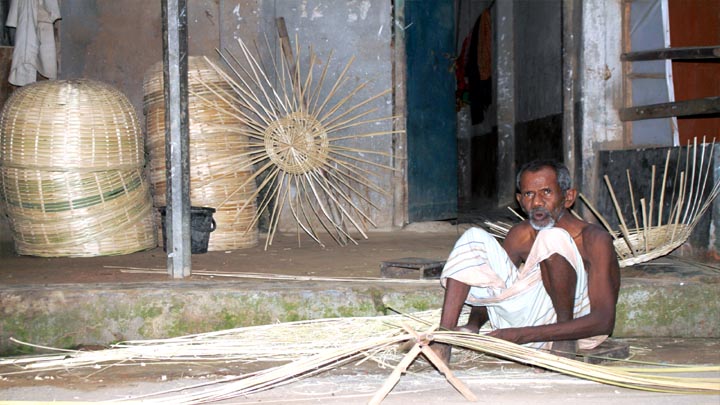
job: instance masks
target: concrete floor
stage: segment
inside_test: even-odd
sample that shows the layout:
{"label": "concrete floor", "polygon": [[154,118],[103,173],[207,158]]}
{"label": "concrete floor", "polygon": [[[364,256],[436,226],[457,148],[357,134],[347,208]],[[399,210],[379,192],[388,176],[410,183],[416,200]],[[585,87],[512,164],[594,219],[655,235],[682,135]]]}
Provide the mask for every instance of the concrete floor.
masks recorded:
{"label": "concrete floor", "polygon": [[[295,235],[283,235],[266,251],[261,247],[231,252],[213,252],[193,256],[194,276],[174,281],[165,274],[165,256],[161,248],[125,256],[77,259],[21,257],[13,255],[8,245],[0,249],[0,353],[18,349],[9,341],[10,336],[56,347],[69,347],[79,344],[105,344],[124,339],[162,338],[219,329],[301,319],[382,314],[390,308],[406,312],[440,307],[443,293],[436,280],[378,281],[381,261],[410,257],[444,260],[462,229],[445,223],[429,223],[387,232],[376,231],[357,245],[321,247],[307,239],[299,246]],[[639,348],[634,356],[646,356],[653,361],[720,364],[720,302],[720,273],[715,264],[692,263],[670,256],[642,265],[624,269],[615,338],[632,340]],[[599,385],[551,373],[540,373],[522,366],[483,364],[457,367],[459,375],[485,402],[508,403],[527,400],[542,403],[595,403],[612,401],[620,403],[719,403],[720,396],[678,396],[649,393]],[[161,390],[171,386],[196,383],[238,372],[228,367],[182,366],[135,375],[104,373],[90,375],[68,372],[51,375],[0,376],[0,400],[91,401],[112,399]],[[367,371],[345,366],[344,371],[318,376],[229,403],[365,403],[390,372],[386,370]],[[466,403],[433,368],[406,375],[384,403]],[[246,279],[249,273],[260,273]]]}
{"label": "concrete floor", "polygon": [[[0,376],[0,404],[66,401],[77,403],[124,400],[150,402],[163,399],[167,403],[176,403],[177,399],[194,392],[222,387],[220,383],[201,388],[192,388],[197,385],[234,377],[251,371],[254,365],[202,364],[196,363],[138,367],[112,367],[105,369],[87,369]],[[720,395],[669,394],[643,391],[602,384],[484,356],[469,358],[457,355],[459,359],[451,362],[451,370],[483,403],[504,404],[530,403],[545,404],[669,404],[718,404]],[[249,395],[233,397],[216,403],[271,404],[366,404],[389,377],[392,370],[367,363],[361,366],[347,364],[316,376],[294,380],[286,385]],[[657,339],[624,339],[631,346],[632,360],[656,362],[667,364],[720,364],[720,342],[716,339]],[[469,402],[446,381],[444,377],[420,358],[410,368],[384,400],[383,404],[464,404]],[[685,376],[720,378],[720,371]],[[183,390],[161,396],[141,397],[147,395],[156,395],[167,390]]]}

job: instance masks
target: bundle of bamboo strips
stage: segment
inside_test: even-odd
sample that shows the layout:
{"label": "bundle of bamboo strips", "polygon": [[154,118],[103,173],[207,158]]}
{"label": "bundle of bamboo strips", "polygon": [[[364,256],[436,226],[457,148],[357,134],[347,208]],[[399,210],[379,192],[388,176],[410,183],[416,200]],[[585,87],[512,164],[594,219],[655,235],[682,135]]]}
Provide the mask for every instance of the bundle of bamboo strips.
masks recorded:
{"label": "bundle of bamboo strips", "polygon": [[42,355],[4,359],[0,359],[0,366],[15,366],[18,370],[3,374],[57,370],[68,370],[86,367],[99,368],[122,364],[126,366],[152,361],[173,363],[193,362],[287,361],[288,363],[246,375],[241,375],[130,399],[149,399],[154,403],[195,404],[233,398],[269,389],[335,368],[352,361],[376,360],[381,364],[396,363],[398,345],[407,342],[440,342],[454,345],[475,352],[485,353],[515,362],[540,367],[573,376],[611,385],[640,390],[692,394],[720,394],[720,379],[695,377],[666,377],[665,373],[678,373],[719,372],[720,366],[621,367],[590,364],[531,349],[485,335],[433,330],[432,334],[420,335],[414,330],[426,330],[429,324],[437,324],[440,315],[438,310],[408,315],[376,317],[326,319],[242,328],[168,339],[124,342],[111,349],[94,352],[64,351],[59,355]]}
{"label": "bundle of bamboo strips", "polygon": [[[0,359],[0,366],[13,365],[18,367],[15,372],[26,372],[107,365],[109,367],[117,363],[160,361],[168,360],[179,361],[213,361],[217,360],[245,362],[264,361],[291,361],[376,337],[388,337],[397,334],[400,321],[408,322],[413,327],[419,327],[439,320],[440,310],[432,310],[413,314],[409,321],[406,316],[398,315],[375,317],[359,317],[337,318],[293,322],[238,328],[166,339],[129,341],[119,342],[107,350],[91,351],[60,350],[60,355],[42,355]],[[20,344],[51,350],[55,349],[37,346],[12,339]],[[392,356],[393,352],[385,352],[383,357]]]}
{"label": "bundle of bamboo strips", "polygon": [[144,154],[142,133],[133,107],[124,95],[109,85],[89,80],[39,82],[17,90],[5,105],[0,120],[0,198],[8,217],[18,254],[42,256],[91,256],[125,254],[153,247],[157,244],[148,184],[143,177]]}
{"label": "bundle of bamboo strips", "polygon": [[[210,235],[208,251],[243,249],[255,246],[258,241],[257,225],[251,222],[256,214],[255,181],[245,181],[252,176],[253,169],[247,154],[247,141],[241,136],[227,130],[225,126],[244,126],[243,121],[220,112],[230,108],[227,101],[215,95],[215,92],[230,91],[230,87],[208,62],[202,57],[191,55],[188,59],[188,102],[190,150],[190,195],[191,205],[215,208],[214,219],[218,227]],[[155,207],[166,206],[165,109],[163,91],[163,64],[159,63],[152,66],[145,75],[144,88],[144,107],[146,119],[147,143],[150,158],[149,167]]]}

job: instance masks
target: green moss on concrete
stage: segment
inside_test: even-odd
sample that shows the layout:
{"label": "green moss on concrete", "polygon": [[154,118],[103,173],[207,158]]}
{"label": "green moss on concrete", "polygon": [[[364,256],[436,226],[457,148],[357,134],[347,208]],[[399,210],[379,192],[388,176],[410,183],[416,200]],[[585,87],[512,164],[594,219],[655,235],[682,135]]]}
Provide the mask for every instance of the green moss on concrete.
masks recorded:
{"label": "green moss on concrete", "polygon": [[720,319],[720,308],[717,301],[717,288],[698,284],[678,284],[659,287],[651,290],[643,286],[627,286],[621,292],[617,309],[616,325],[614,335],[620,337],[663,336],[692,337],[715,337],[720,336],[720,325],[710,320]]}
{"label": "green moss on concrete", "polygon": [[[355,285],[326,289],[319,288],[263,290],[219,288],[209,292],[203,289],[159,290],[79,290],[58,294],[46,291],[0,294],[0,354],[5,355],[31,353],[33,348],[11,344],[8,340],[11,336],[24,341],[56,347],[68,348],[83,344],[104,344],[131,339],[165,338],[232,328],[311,319],[383,315],[395,311],[407,313],[437,308],[442,304],[443,290],[438,287],[373,287]],[[623,285],[618,306],[615,337],[645,336],[720,337],[720,305],[717,300],[717,285],[707,285],[699,284],[667,286]]]}

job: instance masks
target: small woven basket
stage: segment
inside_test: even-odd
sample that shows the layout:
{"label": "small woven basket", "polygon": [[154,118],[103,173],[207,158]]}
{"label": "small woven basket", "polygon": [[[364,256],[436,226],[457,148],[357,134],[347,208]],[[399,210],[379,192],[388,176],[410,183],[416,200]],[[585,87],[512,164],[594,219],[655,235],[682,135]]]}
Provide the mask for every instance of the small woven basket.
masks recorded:
{"label": "small woven basket", "polygon": [[692,232],[693,227],[687,224],[680,223],[657,226],[647,230],[642,229],[628,233],[628,240],[632,246],[636,247],[634,253],[630,248],[627,241],[621,236],[613,242],[618,255],[620,267],[626,267],[645,262],[668,254],[683,244],[688,238]]}
{"label": "small woven basket", "polygon": [[143,137],[133,107],[122,93],[105,84],[87,80],[44,81],[18,89],[6,104],[0,117],[0,200],[8,217],[18,254],[49,257],[68,256],[76,257],[126,254],[158,246],[148,184],[143,175]]}
{"label": "small woven basket", "polygon": [[[243,249],[255,246],[258,242],[257,226],[253,221],[256,211],[255,195],[256,185],[252,175],[252,165],[247,155],[247,142],[238,135],[221,127],[245,125],[240,119],[234,119],[219,110],[232,111],[229,101],[217,95],[212,89],[223,89],[231,94],[231,87],[204,58],[192,56],[188,58],[188,96],[190,155],[190,197],[192,206],[214,207],[216,211],[213,216],[218,227],[210,236],[208,251]],[[144,84],[144,110],[146,119],[147,147],[150,159],[149,167],[155,207],[166,206],[165,128],[162,63],[157,63],[146,72]]]}

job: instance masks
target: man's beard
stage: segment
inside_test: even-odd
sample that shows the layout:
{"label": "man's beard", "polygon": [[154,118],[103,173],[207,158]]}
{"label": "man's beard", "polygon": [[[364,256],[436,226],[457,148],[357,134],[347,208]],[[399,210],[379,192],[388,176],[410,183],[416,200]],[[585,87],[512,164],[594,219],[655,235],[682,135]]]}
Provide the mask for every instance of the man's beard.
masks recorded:
{"label": "man's beard", "polygon": [[[549,229],[555,226],[556,220],[552,216],[550,211],[543,207],[537,207],[539,208],[532,209],[529,214],[529,221],[532,227],[537,231]],[[539,223],[535,219],[535,213],[541,213],[545,215]]]}

